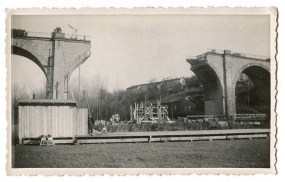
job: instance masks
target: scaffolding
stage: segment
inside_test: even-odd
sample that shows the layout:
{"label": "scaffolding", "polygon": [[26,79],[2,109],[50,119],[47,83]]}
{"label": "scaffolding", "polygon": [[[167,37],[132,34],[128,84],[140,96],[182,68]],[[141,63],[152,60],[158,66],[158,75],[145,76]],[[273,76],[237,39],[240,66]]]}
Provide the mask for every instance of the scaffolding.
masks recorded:
{"label": "scaffolding", "polygon": [[168,110],[167,112],[168,107],[164,105],[161,105],[159,101],[157,101],[157,104],[152,104],[152,103],[148,106],[142,102],[141,104],[135,103],[134,108],[131,104],[130,109],[130,115],[131,121],[135,121],[137,124],[141,124],[143,122],[156,122],[160,123],[162,122],[169,121],[170,120],[168,116]]}

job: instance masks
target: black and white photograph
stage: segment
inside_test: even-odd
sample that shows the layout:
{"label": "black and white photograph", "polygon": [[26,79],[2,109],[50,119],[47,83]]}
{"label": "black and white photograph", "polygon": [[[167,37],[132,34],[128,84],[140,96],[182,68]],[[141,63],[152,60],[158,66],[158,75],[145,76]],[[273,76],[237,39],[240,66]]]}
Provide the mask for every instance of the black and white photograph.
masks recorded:
{"label": "black and white photograph", "polygon": [[88,10],[84,13],[29,13],[29,9],[10,14],[10,24],[7,28],[8,43],[8,80],[7,99],[10,116],[8,138],[8,168],[12,174],[35,169],[63,169],[70,168],[111,170],[131,168],[138,174],[147,169],[184,169],[190,171],[202,169],[212,169],[217,173],[221,173],[220,169],[233,169],[226,174],[252,174],[255,170],[261,173],[275,173],[275,151],[275,88],[276,80],[275,44],[276,17],[266,7],[263,13],[253,13],[248,10],[244,13],[224,13],[217,10],[213,13],[209,13],[205,10],[199,13],[148,13],[92,13]]}

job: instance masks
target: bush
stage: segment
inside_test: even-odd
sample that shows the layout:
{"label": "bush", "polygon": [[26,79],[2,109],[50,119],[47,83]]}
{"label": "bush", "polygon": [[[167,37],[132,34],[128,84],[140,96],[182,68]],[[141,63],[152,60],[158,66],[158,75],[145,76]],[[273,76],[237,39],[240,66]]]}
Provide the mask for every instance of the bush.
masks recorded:
{"label": "bush", "polygon": [[214,121],[205,121],[204,124],[204,129],[209,130],[218,130],[222,128],[222,126],[218,123]]}
{"label": "bush", "polygon": [[151,131],[159,131],[160,129],[160,124],[159,123],[155,123],[151,125]]}
{"label": "bush", "polygon": [[[139,124],[135,124],[113,125],[106,125],[108,132],[138,132],[159,131],[181,131],[202,130],[209,130],[232,129],[242,129],[261,128],[269,128],[268,124],[260,125],[251,125],[247,123],[241,124],[237,122],[231,122],[229,123],[230,127],[228,126],[223,126],[218,123],[219,122],[209,120],[203,121],[202,119],[194,120],[193,121],[181,119],[179,122],[173,123],[155,123],[151,124],[151,123]],[[102,124],[95,126],[95,130],[97,127],[97,130],[101,131],[101,129],[105,126]]]}
{"label": "bush", "polygon": [[100,131],[103,129],[104,125],[101,123],[98,124],[100,125],[95,125],[94,128],[95,130]]}

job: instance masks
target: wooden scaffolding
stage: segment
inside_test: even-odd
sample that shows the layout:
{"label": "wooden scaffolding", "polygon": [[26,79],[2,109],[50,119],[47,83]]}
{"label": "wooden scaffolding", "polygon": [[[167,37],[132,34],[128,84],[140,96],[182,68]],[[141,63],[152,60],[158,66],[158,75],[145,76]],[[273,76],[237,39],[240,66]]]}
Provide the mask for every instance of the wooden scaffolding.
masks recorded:
{"label": "wooden scaffolding", "polygon": [[137,124],[141,124],[142,121],[155,121],[159,123],[162,122],[170,120],[168,117],[168,115],[167,106],[161,105],[159,101],[157,101],[157,104],[151,104],[148,106],[142,102],[143,103],[137,104],[139,103],[135,103],[134,108],[131,104],[130,109],[130,116],[131,120],[136,122]]}

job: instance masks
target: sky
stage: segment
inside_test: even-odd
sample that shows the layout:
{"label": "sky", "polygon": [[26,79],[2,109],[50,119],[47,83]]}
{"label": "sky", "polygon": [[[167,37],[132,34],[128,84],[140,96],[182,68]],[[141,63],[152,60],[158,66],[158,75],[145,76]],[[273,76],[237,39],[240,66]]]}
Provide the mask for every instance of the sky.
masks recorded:
{"label": "sky", "polygon": [[[204,53],[210,48],[252,54],[270,57],[270,21],[269,16],[259,15],[151,15],[53,15],[45,16],[35,15],[31,16],[12,16],[12,28],[35,32],[42,32],[51,33],[57,27],[61,27],[63,32],[67,34],[72,34],[72,29],[67,25],[69,24],[78,30],[78,35],[87,35],[92,37],[91,42],[91,55],[84,64],[81,65],[81,79],[88,83],[96,74],[108,79],[108,90],[125,89],[133,85],[146,83],[152,78],[156,78],[158,81],[168,77],[174,78],[179,77],[189,77],[195,74],[190,69],[190,65],[186,61],[186,56],[196,56]],[[21,56],[12,55],[12,83],[17,82],[23,84],[31,91],[42,87],[45,81],[45,77],[41,70],[35,63]],[[78,69],[76,69],[71,76],[71,80],[78,80]]]}

